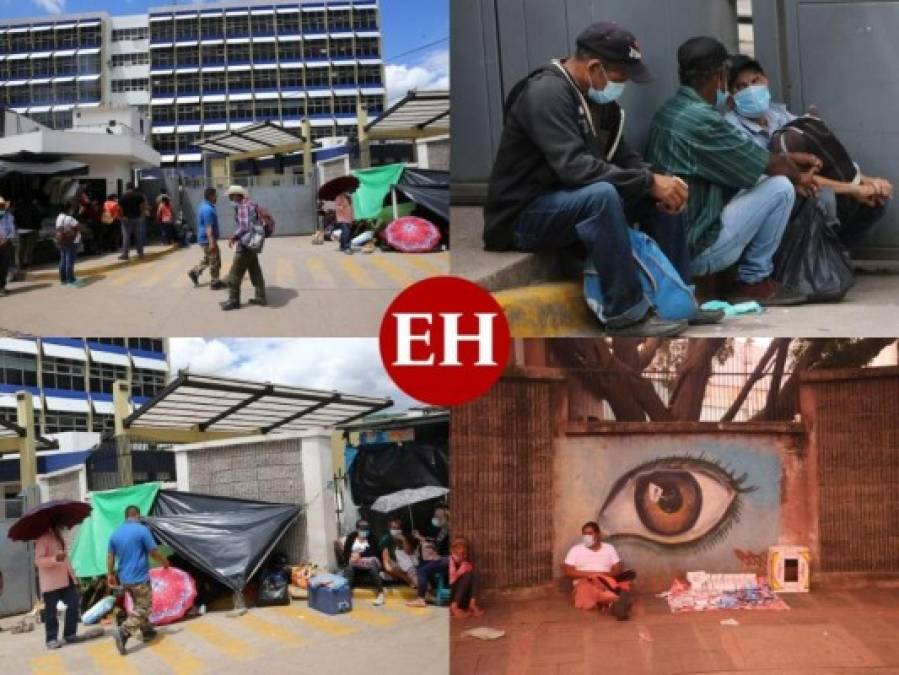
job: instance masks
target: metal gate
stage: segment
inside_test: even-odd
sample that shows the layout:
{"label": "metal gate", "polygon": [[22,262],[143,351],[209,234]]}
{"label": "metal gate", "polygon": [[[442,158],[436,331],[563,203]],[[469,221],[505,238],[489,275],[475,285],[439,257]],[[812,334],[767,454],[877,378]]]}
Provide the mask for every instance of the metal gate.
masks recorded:
{"label": "metal gate", "polygon": [[[895,184],[899,182],[899,72],[895,66],[899,53],[899,0],[765,0],[753,2],[755,53],[769,72],[773,92],[788,103],[788,107],[797,114],[813,106],[844,143],[866,174],[884,176]],[[867,258],[899,259],[899,209],[893,200],[885,218],[872,232],[858,253]],[[837,83],[848,83],[848,89]]]}
{"label": "metal gate", "polygon": [[35,586],[35,573],[30,545],[10,541],[7,537],[8,530],[25,509],[24,499],[0,499],[0,572],[3,576],[3,588],[0,594],[0,617],[12,615],[30,611],[32,607],[32,590]]}
{"label": "metal gate", "polygon": [[502,109],[504,97],[517,81],[551,58],[564,56],[572,52],[576,35],[589,24],[601,20],[616,20],[632,30],[640,43],[648,66],[657,78],[653,84],[628,86],[621,103],[627,114],[626,136],[638,148],[642,148],[653,115],[660,105],[676,91],[678,85],[676,53],[678,46],[690,37],[703,34],[716,36],[731,50],[736,50],[738,43],[737,9],[734,0],[535,0],[454,0],[451,4],[451,28],[452,108],[460,113],[454,115],[452,133],[452,159],[453,199],[457,202],[482,199],[502,129]]}

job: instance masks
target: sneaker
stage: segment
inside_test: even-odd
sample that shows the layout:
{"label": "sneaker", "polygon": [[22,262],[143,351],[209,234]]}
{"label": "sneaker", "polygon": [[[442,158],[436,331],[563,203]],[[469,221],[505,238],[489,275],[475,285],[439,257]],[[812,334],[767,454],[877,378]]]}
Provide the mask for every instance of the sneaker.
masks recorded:
{"label": "sneaker", "polygon": [[127,255],[120,255],[119,257],[118,255],[118,260],[127,262],[128,260],[129,262],[129,256]]}
{"label": "sneaker", "polygon": [[267,306],[268,304],[267,299],[263,298],[252,298],[248,300],[248,303],[252,305],[263,306]]}
{"label": "sneaker", "polygon": [[689,320],[689,325],[708,325],[720,323],[724,319],[725,313],[723,310],[708,310],[700,309],[695,317]]}
{"label": "sneaker", "polygon": [[192,270],[187,273],[195,288],[199,286],[199,276],[195,270]]}
{"label": "sneaker", "polygon": [[61,643],[57,640],[52,640],[46,643],[47,649],[52,649],[50,650],[58,649],[61,647]]}
{"label": "sneaker", "polygon": [[122,656],[126,656],[126,643],[130,636],[122,629],[118,628],[114,633],[114,638],[117,649]]}
{"label": "sneaker", "polygon": [[641,321],[620,327],[606,327],[606,335],[610,337],[666,337],[680,335],[688,326],[688,321],[667,321],[658,317],[654,311],[650,311]]}
{"label": "sneaker", "polygon": [[352,248],[348,248],[346,249],[342,249],[341,253],[342,252],[348,255],[352,255],[354,252]]}
{"label": "sneaker", "polygon": [[219,290],[227,288],[228,284],[219,280],[215,280],[211,282],[210,287],[213,290]]}
{"label": "sneaker", "polygon": [[220,304],[222,311],[230,311],[234,310],[239,309],[241,305],[239,301],[234,301],[230,300]]}
{"label": "sneaker", "polygon": [[791,306],[805,303],[808,299],[805,295],[782,285],[771,278],[752,284],[740,283],[729,300],[732,304],[755,301],[764,306]]}
{"label": "sneaker", "polygon": [[76,279],[74,280],[68,284],[69,286],[75,288],[79,288],[83,287],[86,283],[82,280],[80,279]]}
{"label": "sneaker", "polygon": [[143,642],[150,642],[158,636],[158,631],[154,629],[150,629],[142,632],[142,638]]}
{"label": "sneaker", "polygon": [[376,598],[372,603],[373,606],[382,606],[384,605],[386,601],[385,600],[384,593],[379,593]]}

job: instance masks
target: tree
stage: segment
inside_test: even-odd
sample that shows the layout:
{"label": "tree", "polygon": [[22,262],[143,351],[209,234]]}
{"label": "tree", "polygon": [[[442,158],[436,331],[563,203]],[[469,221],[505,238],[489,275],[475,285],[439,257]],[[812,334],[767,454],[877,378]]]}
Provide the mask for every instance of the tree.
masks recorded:
{"label": "tree", "polygon": [[[596,399],[607,402],[617,421],[645,421],[698,420],[701,416],[709,382],[717,366],[726,366],[735,352],[735,339],[718,338],[700,339],[592,339],[548,340],[551,363],[571,372]],[[736,419],[755,387],[763,380],[767,380],[768,388],[763,407],[753,415],[752,420],[791,420],[798,411],[798,392],[802,374],[812,369],[859,367],[869,363],[896,338],[832,339],[801,339],[780,338],[771,340],[720,420],[729,421]]]}

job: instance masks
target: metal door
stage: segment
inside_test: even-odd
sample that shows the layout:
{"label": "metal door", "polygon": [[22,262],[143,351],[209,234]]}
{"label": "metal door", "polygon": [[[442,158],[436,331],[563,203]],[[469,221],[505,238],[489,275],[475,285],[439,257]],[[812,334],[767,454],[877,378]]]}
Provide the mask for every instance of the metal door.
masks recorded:
{"label": "metal door", "polygon": [[13,542],[7,538],[7,532],[14,522],[24,511],[24,499],[0,499],[0,572],[3,576],[4,586],[0,599],[0,617],[12,615],[30,611],[32,607],[32,592],[35,582],[35,574],[30,546],[23,543]]}

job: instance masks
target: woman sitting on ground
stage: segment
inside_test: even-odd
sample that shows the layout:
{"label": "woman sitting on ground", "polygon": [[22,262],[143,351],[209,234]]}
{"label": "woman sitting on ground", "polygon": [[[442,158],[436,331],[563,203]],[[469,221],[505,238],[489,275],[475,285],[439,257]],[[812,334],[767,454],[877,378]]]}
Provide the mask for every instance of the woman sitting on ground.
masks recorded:
{"label": "woman sitting on ground", "polygon": [[470,616],[477,617],[483,615],[483,610],[478,606],[477,597],[479,590],[479,575],[470,557],[468,541],[462,537],[457,537],[452,541],[449,565],[449,577],[451,588],[451,598],[450,613],[453,618],[466,618]]}
{"label": "woman sitting on ground", "polygon": [[381,539],[379,543],[381,551],[383,570],[393,578],[408,584],[413,588],[417,586],[417,558],[414,551],[414,547],[410,540],[404,533],[402,529],[402,521],[398,518],[391,518],[388,524],[389,530]]}
{"label": "woman sitting on ground", "polygon": [[345,540],[341,556],[344,567],[342,573],[350,585],[354,587],[357,576],[361,576],[369,580],[377,592],[377,596],[372,605],[380,606],[385,604],[383,584],[380,576],[381,566],[377,549],[372,538],[370,524],[361,518],[356,524],[356,530],[348,535]]}
{"label": "woman sitting on ground", "polygon": [[417,599],[405,603],[411,607],[426,607],[428,587],[433,583],[437,585],[438,580],[445,580],[448,574],[449,556],[449,536],[448,521],[449,513],[447,508],[439,505],[435,507],[429,527],[425,534],[413,530],[413,536],[418,540],[420,548],[420,563],[417,570]]}

